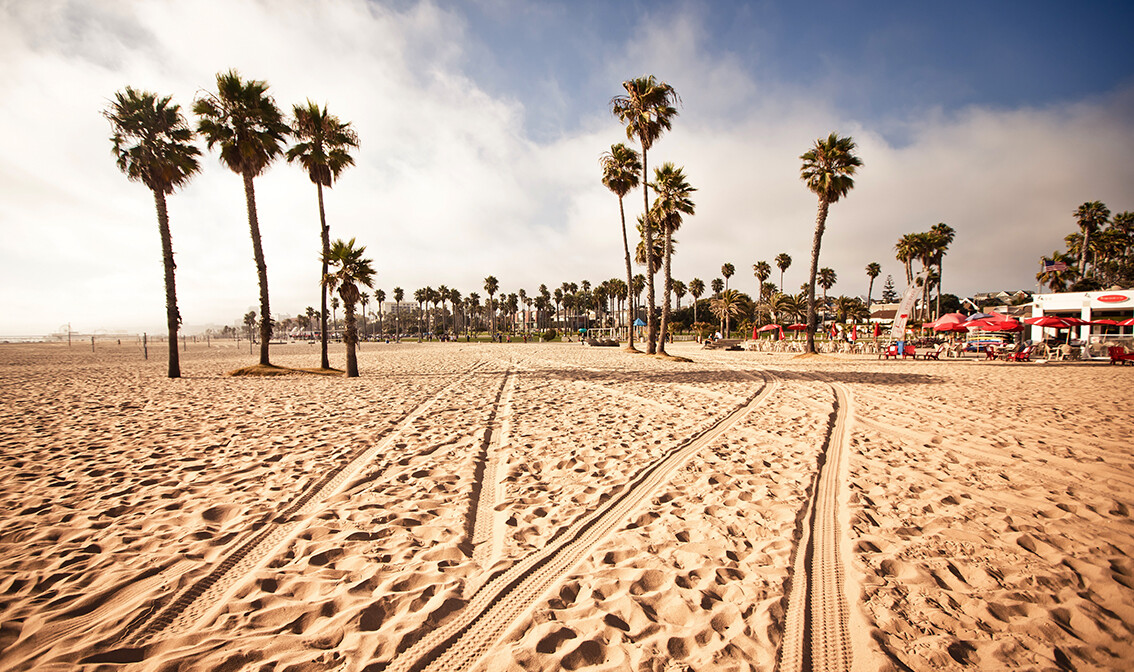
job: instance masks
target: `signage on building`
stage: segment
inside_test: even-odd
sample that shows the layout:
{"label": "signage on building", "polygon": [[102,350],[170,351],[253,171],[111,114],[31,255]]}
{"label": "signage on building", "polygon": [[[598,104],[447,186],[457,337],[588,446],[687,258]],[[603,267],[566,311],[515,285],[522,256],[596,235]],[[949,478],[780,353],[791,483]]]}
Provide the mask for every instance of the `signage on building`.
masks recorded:
{"label": "signage on building", "polygon": [[1128,297],[1123,295],[1117,294],[1109,294],[1096,297],[1096,300],[1107,303],[1118,303],[1127,301]]}

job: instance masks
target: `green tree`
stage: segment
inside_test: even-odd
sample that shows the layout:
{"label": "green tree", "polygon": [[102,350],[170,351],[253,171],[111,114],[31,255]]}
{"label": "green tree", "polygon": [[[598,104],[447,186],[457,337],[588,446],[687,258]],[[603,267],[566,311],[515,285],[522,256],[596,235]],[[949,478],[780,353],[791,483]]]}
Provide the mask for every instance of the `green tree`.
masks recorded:
{"label": "green tree", "polygon": [[792,258],[786,253],[780,253],[775,257],[774,261],[780,272],[780,292],[783,293],[783,276],[786,270],[791,266]]}
{"label": "green tree", "polygon": [[267,94],[268,84],[259,80],[243,81],[236,70],[216,75],[217,92],[205,94],[194,103],[194,112],[198,118],[197,130],[205,138],[209,149],[219,146],[221,163],[243,178],[248,219],[260,289],[261,344],[260,364],[269,365],[269,346],[272,330],[267,274],[257,214],[253,179],[263,173],[282,152],[282,145],[290,131],[273,99]]}
{"label": "green tree", "polygon": [[900,299],[895,289],[892,275],[888,275],[884,283],[880,302],[888,304],[895,303]]}
{"label": "green tree", "polygon": [[[637,152],[621,143],[611,145],[610,151],[603,154],[600,159],[603,174],[602,183],[612,192],[618,196],[620,213],[622,236],[624,247],[624,258],[628,287],[632,282],[631,254],[629,249],[623,200],[625,195],[640,184],[641,161]],[[633,329],[629,329],[627,349],[636,351],[634,344]]]}
{"label": "green tree", "polygon": [[754,275],[757,280],[757,285],[758,293],[761,299],[766,298],[763,289],[764,284],[768,279],[770,277],[771,271],[770,265],[765,261],[758,261],[753,266],[753,271]]}
{"label": "green tree", "polygon": [[395,315],[396,329],[397,331],[395,339],[396,341],[400,341],[402,330],[402,325],[400,313],[400,305],[404,297],[404,290],[400,287],[395,287],[393,290],[393,295],[395,302]]}
{"label": "green tree", "polygon": [[175,266],[166,200],[166,195],[187,184],[200,169],[198,158],[200,150],[192,144],[194,134],[177,105],[171,102],[171,97],[159,97],[154,93],[136,90],[127,86],[124,91],[116,92],[114,102],[102,113],[111,122],[113,151],[118,168],[132,181],[139,181],[152,191],[155,203],[163,256],[168,343],[169,347],[167,372],[168,378],[180,378],[180,370],[177,337],[181,319],[177,303],[175,280]]}
{"label": "green tree", "polygon": [[856,145],[851,137],[840,137],[834,132],[825,139],[819,138],[812,147],[800,157],[802,161],[801,178],[818,199],[815,233],[813,240],[808,288],[807,353],[815,353],[814,337],[815,327],[815,298],[814,293],[822,238],[830,205],[845,196],[854,185],[853,177],[863,162],[854,153]]}
{"label": "green tree", "polygon": [[719,278],[714,278],[710,283],[714,296],[719,296],[721,292],[725,289],[725,285],[724,281]]}
{"label": "green tree", "polygon": [[827,292],[837,283],[837,276],[834,270],[828,267],[825,267],[819,270],[817,277],[817,282],[823,290],[822,304],[825,311],[828,306]]}
{"label": "green tree", "polygon": [[665,343],[670,317],[670,296],[672,292],[672,281],[671,262],[673,250],[673,235],[681,226],[684,215],[694,215],[695,206],[690,197],[691,193],[697,190],[688,184],[682,168],[675,167],[673,163],[667,161],[661,168],[655,170],[655,181],[650,185],[658,195],[655,204],[658,214],[658,220],[664,235],[664,286],[660,332],[661,336],[657,348],[658,354],[665,354]]}
{"label": "green tree", "polygon": [[735,273],[735,268],[733,264],[729,263],[722,264],[721,271],[723,277],[724,277],[725,287],[726,291],[728,288],[729,280]]}
{"label": "green tree", "polygon": [[943,259],[955,237],[955,230],[951,227],[944,223],[938,223],[931,227],[930,235],[933,248],[933,261],[937,268],[937,298],[935,314],[941,316],[941,306],[942,290],[941,283]]}
{"label": "green tree", "polygon": [[346,345],[347,377],[359,377],[356,350],[358,339],[355,306],[361,299],[361,287],[373,288],[374,271],[371,260],[363,257],[365,246],[355,247],[355,238],[347,242],[337,239],[330,246],[326,259],[329,269],[322,279],[330,292],[337,290],[343,302],[345,313],[345,329],[344,340]]}
{"label": "green tree", "polygon": [[[671,128],[672,120],[678,114],[674,105],[679,99],[674,89],[666,83],[657,81],[650,75],[622,82],[626,94],[614,97],[610,104],[613,113],[625,127],[627,139],[639,141],[642,153],[642,175],[644,216],[648,218],[650,209],[647,184],[648,176],[648,151],[664,132]],[[648,335],[647,354],[655,354],[657,345],[657,323],[655,319],[655,294],[653,273],[647,273],[647,331]],[[643,226],[644,249],[653,250],[652,227]]]}
{"label": "green tree", "polygon": [[713,313],[721,320],[723,327],[723,334],[725,338],[728,338],[730,331],[730,318],[740,313],[743,306],[742,295],[736,290],[727,289],[721,292],[721,294],[710,302],[710,307]]}
{"label": "green tree", "polygon": [[1078,274],[1075,268],[1075,258],[1056,250],[1050,257],[1041,259],[1041,264],[1049,259],[1053,262],[1051,267],[1042,270],[1036,274],[1036,281],[1048,286],[1051,291],[1056,293],[1066,291],[1067,287],[1077,279]]}
{"label": "green tree", "polygon": [[[326,260],[330,250],[329,228],[326,221],[323,192],[324,187],[330,188],[343,170],[355,164],[349,149],[358,147],[358,137],[349,122],[343,123],[336,116],[328,114],[326,106],[321,107],[308,99],[305,106],[293,105],[292,133],[298,142],[285,153],[288,163],[299,163],[316,187],[317,191],[322,251],[322,264],[320,277],[325,277],[328,271]],[[327,305],[327,289],[321,282],[321,307],[324,317],[321,323],[321,367],[327,370],[329,366],[327,326],[325,316]]]}

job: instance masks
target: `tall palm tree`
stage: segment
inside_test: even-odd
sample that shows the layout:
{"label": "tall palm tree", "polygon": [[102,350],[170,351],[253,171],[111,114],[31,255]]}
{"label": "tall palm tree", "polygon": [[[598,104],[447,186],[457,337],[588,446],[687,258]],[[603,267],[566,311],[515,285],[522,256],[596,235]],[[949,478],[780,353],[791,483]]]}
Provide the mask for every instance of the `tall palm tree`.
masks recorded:
{"label": "tall palm tree", "polygon": [[1086,202],[1079,206],[1074,214],[1083,236],[1083,240],[1079,257],[1079,277],[1086,277],[1087,256],[1092,250],[1090,237],[1108,222],[1111,213],[1107,207],[1100,201],[1093,202]]}
{"label": "tall palm tree", "polygon": [[688,289],[684,282],[676,279],[672,281],[673,292],[676,298],[676,306],[677,310],[681,310],[681,302],[684,296],[688,293]]}
{"label": "tall palm tree", "polygon": [[918,234],[914,233],[908,233],[903,235],[894,246],[895,257],[898,261],[902,262],[906,273],[908,287],[913,281],[913,276],[912,263],[918,254],[919,243]]}
{"label": "tall palm tree", "polygon": [[869,279],[867,302],[866,304],[868,308],[871,303],[872,289],[875,279],[880,275],[881,269],[880,264],[876,262],[871,262],[864,268]]}
{"label": "tall palm tree", "polygon": [[[625,125],[627,138],[639,142],[642,153],[642,177],[644,214],[650,211],[648,191],[645,185],[648,180],[648,151],[664,132],[671,128],[672,119],[678,114],[674,105],[679,99],[673,87],[649,75],[622,82],[627,94],[614,97],[610,103],[613,114]],[[652,273],[647,273],[647,331],[648,335],[647,354],[656,354],[657,324],[654,315],[655,293]],[[652,227],[644,227],[644,249],[653,249]]]}
{"label": "tall palm tree", "polygon": [[728,288],[729,279],[735,274],[735,268],[733,264],[729,263],[722,264],[721,271],[722,275],[724,278],[725,286],[726,291]]}
{"label": "tall palm tree", "polygon": [[374,295],[375,300],[378,312],[379,332],[380,339],[385,332],[384,325],[384,303],[386,299],[386,294],[384,290],[380,289],[376,289]]}
{"label": "tall palm tree", "polygon": [[711,281],[710,285],[713,292],[714,296],[719,296],[725,287],[725,283],[719,278],[715,278]]}
{"label": "tall palm tree", "polygon": [[400,287],[395,287],[393,290],[393,295],[395,302],[395,308],[396,334],[395,341],[399,341],[402,333],[402,327],[400,313],[400,305],[404,297],[404,290]]}
{"label": "tall palm tree", "polygon": [[824,232],[829,206],[844,197],[854,185],[853,176],[863,162],[853,153],[857,146],[851,137],[839,137],[834,131],[825,139],[817,139],[814,145],[800,157],[802,161],[801,178],[818,199],[815,234],[813,240],[808,288],[807,353],[815,353],[814,337],[815,323],[815,299],[814,294],[822,237]]}
{"label": "tall palm tree", "polygon": [[704,282],[698,278],[693,278],[689,283],[689,292],[693,298],[694,318],[694,323],[697,323],[697,303],[699,299],[703,294],[705,290]]}
{"label": "tall palm tree", "polygon": [[765,261],[759,261],[753,265],[753,271],[754,275],[757,280],[757,286],[759,298],[764,298],[764,293],[762,289],[765,282],[770,277],[771,271],[770,265]]}
{"label": "tall palm tree", "polygon": [[489,297],[486,306],[488,306],[490,311],[491,329],[493,336],[496,332],[495,321],[495,311],[493,305],[493,297],[499,288],[499,282],[495,277],[490,275],[484,279],[484,288]]}
{"label": "tall palm tree", "polygon": [[935,315],[939,316],[941,312],[941,306],[942,286],[941,281],[943,258],[947,252],[949,246],[955,238],[955,229],[944,223],[936,223],[929,232],[932,239],[933,249],[933,259],[937,269],[937,297],[935,309]]}
{"label": "tall palm tree", "polygon": [[354,309],[361,297],[360,287],[372,288],[374,272],[371,260],[363,257],[365,246],[355,247],[355,238],[347,242],[337,239],[331,244],[327,257],[329,272],[323,276],[323,282],[331,293],[337,289],[343,302],[345,313],[345,329],[344,340],[346,345],[347,377],[359,377],[356,350],[358,339],[356,319]]}
{"label": "tall palm tree", "polygon": [[783,293],[783,276],[785,271],[791,266],[792,258],[786,253],[780,253],[775,257],[774,262],[779,270],[780,272],[780,292]]}
{"label": "tall palm tree", "polygon": [[[323,194],[323,187],[331,188],[341,172],[355,163],[348,150],[358,147],[358,137],[349,122],[343,123],[336,116],[328,114],[326,107],[308,100],[306,106],[293,105],[292,133],[298,142],[286,152],[288,163],[299,163],[317,188],[323,263],[320,277],[326,276],[328,270],[325,261],[330,249],[329,228],[326,222]],[[324,316],[321,326],[321,368],[329,368],[327,326]],[[327,289],[321,282],[321,307],[325,316],[327,305]]]}
{"label": "tall palm tree", "polygon": [[[599,161],[603,171],[602,183],[619,198],[619,203],[624,253],[625,268],[627,276],[627,286],[632,283],[631,255],[629,249],[623,200],[625,195],[640,184],[639,172],[641,168],[638,152],[621,143],[611,145],[610,151],[603,154]],[[627,350],[635,350],[632,328],[628,338]]]}
{"label": "tall palm tree", "polygon": [[159,98],[156,94],[127,86],[124,91],[116,92],[114,102],[102,113],[110,121],[113,132],[111,140],[118,168],[132,181],[139,181],[152,191],[156,209],[163,256],[168,340],[169,348],[167,374],[169,378],[180,378],[180,372],[177,336],[181,318],[178,310],[175,283],[175,265],[165,196],[188,183],[193,175],[201,169],[197,158],[201,151],[191,143],[195,134],[170,96]]}
{"label": "tall palm tree", "polygon": [[195,101],[193,109],[198,118],[197,130],[205,138],[209,149],[219,146],[221,163],[243,178],[247,212],[260,290],[260,325],[261,337],[260,364],[269,365],[269,346],[272,330],[266,265],[262,249],[253,182],[283,151],[283,144],[290,131],[273,99],[267,94],[268,84],[259,80],[243,81],[236,70],[216,75],[217,93],[206,93]]}
{"label": "tall palm tree", "polygon": [[667,162],[660,168],[655,170],[655,181],[650,185],[658,195],[654,205],[659,215],[658,220],[664,235],[664,285],[659,343],[657,349],[658,354],[665,354],[665,343],[670,316],[670,296],[672,292],[671,260],[673,249],[673,233],[679,229],[683,221],[683,215],[693,215],[696,207],[689,195],[696,190],[688,184],[682,168],[675,167],[673,163]]}

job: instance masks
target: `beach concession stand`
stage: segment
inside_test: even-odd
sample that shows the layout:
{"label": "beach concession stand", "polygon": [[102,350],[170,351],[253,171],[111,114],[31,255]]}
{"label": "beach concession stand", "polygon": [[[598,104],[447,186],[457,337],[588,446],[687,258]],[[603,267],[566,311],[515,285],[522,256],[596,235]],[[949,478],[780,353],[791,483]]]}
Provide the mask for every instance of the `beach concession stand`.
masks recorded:
{"label": "beach concession stand", "polygon": [[[1107,344],[1128,344],[1134,340],[1134,327],[1115,324],[1134,317],[1134,290],[1107,290],[1088,292],[1074,292],[1051,294],[1037,294],[1033,296],[1031,317],[1077,318],[1083,322],[1073,327],[1072,337],[1087,345],[1094,356],[1105,356]],[[1039,340],[1044,339],[1044,327],[1036,325],[1030,327],[1030,339]]]}

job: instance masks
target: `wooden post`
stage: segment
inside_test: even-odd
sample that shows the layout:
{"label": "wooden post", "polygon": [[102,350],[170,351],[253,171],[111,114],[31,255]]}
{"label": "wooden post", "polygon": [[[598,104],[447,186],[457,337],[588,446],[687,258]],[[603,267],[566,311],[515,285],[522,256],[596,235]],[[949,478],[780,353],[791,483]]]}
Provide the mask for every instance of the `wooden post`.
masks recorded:
{"label": "wooden post", "polygon": [[144,359],[148,360],[148,339],[147,334],[143,333],[143,345]]}
{"label": "wooden post", "polygon": [[92,352],[96,351],[95,350],[95,337],[93,334],[91,337],[91,342]]}
{"label": "wooden post", "polygon": [[183,351],[187,351],[187,343],[186,336],[182,334],[183,344]]}

